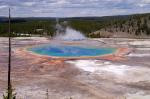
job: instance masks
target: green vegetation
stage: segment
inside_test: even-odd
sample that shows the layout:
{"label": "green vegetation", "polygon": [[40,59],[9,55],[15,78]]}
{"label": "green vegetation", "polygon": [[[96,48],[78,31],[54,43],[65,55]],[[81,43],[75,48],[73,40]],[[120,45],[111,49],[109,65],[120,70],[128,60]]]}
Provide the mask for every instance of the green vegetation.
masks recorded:
{"label": "green vegetation", "polygon": [[[14,88],[13,90],[11,85],[11,90],[9,90],[9,99],[16,99],[16,94]],[[3,95],[3,99],[8,99],[8,89],[6,95]]]}
{"label": "green vegetation", "polygon": [[[70,26],[78,30],[83,32],[86,36],[91,37],[97,38],[100,37],[111,37],[112,34],[115,33],[120,33],[120,35],[122,35],[121,32],[127,33],[125,34],[128,35],[133,35],[133,37],[140,36],[142,37],[142,35],[149,36],[150,34],[150,14],[136,14],[138,15],[121,16],[104,17],[93,19],[95,18],[87,19],[89,20],[82,18],[84,19],[75,20],[71,20],[70,22]],[[97,31],[99,32],[94,32]],[[109,36],[108,35],[109,32]]]}
{"label": "green vegetation", "polygon": [[[28,20],[25,22],[15,22],[17,23],[13,22],[11,25],[11,30],[13,34],[13,36],[22,36],[22,34],[29,34],[42,35],[43,33],[47,33],[49,35],[53,35],[54,31],[54,23],[55,25],[54,21],[50,20]],[[8,36],[8,23],[1,23],[0,26],[0,36]],[[41,29],[43,31],[38,31]]]}
{"label": "green vegetation", "polygon": [[150,14],[143,14],[139,15],[134,15],[128,16],[128,19],[121,23],[119,23],[120,21],[118,23],[118,20],[115,21],[117,22],[112,25],[114,27],[111,29],[114,33],[114,31],[116,32],[120,31],[130,33],[128,34],[133,34],[137,36],[140,35],[144,34],[145,35],[149,35],[150,33]]}
{"label": "green vegetation", "polygon": [[88,20],[73,20],[69,22],[69,25],[75,29],[80,31],[83,32],[87,37],[89,33],[94,32],[97,30],[101,30],[100,29],[105,27],[109,24],[103,22]]}
{"label": "green vegetation", "polygon": [[83,18],[85,17],[79,18],[74,18],[68,19],[69,25],[73,28],[80,31],[86,35],[88,37],[101,37],[101,35],[99,34],[95,34],[91,35],[91,33],[92,33],[99,30],[103,29],[106,30],[106,28],[113,26],[115,23],[124,23],[124,21],[129,17],[125,16],[107,16],[105,17],[91,17],[85,18],[87,17]]}
{"label": "green vegetation", "polygon": [[[146,35],[150,35],[150,15],[149,13],[147,14],[137,14],[133,15],[117,16],[96,17],[86,17],[68,18],[61,18],[60,21],[67,21],[69,26],[84,33],[87,37],[108,37],[110,36],[105,36],[106,33],[105,32],[109,33],[124,32],[131,35],[139,36]],[[26,18],[15,21],[12,22],[12,28],[13,36],[30,36],[39,35],[43,36],[45,34],[52,36],[53,36],[55,31],[55,27],[56,21],[55,23],[55,18]],[[8,26],[7,22],[2,22],[4,23],[0,23],[0,36],[8,36]],[[103,31],[103,34],[99,33],[101,32],[95,33],[94,32],[97,31]],[[31,35],[20,35],[22,34],[33,34]],[[38,30],[41,29],[41,31]]]}

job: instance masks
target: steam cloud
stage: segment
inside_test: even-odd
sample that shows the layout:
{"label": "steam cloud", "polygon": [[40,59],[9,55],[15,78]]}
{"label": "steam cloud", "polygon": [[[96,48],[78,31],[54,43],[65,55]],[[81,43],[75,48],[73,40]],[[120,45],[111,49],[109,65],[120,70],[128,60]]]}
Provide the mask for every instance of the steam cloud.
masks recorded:
{"label": "steam cloud", "polygon": [[84,40],[86,37],[79,31],[75,30],[70,27],[69,28],[66,24],[68,23],[64,22],[63,25],[60,25],[58,21],[57,20],[56,29],[56,35],[54,39],[63,40],[74,40],[72,41],[80,40]]}

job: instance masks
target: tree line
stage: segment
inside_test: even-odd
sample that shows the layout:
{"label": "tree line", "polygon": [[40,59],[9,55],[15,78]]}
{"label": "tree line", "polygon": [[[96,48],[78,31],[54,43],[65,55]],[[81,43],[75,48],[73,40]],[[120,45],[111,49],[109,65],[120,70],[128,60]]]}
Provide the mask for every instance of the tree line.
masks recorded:
{"label": "tree line", "polygon": [[[77,30],[82,32],[85,36],[90,37],[102,37],[98,34],[94,34],[93,32],[100,30],[102,30],[110,32],[125,32],[129,34],[136,35],[142,35],[142,34],[146,35],[150,35],[150,13],[146,13],[148,14],[137,14],[133,15],[115,16],[96,17],[86,17],[68,18],[62,18],[61,17],[60,22],[65,21],[67,21],[69,26]],[[53,36],[55,32],[55,28],[56,22],[55,18],[51,19],[47,18],[34,18],[27,18],[24,20],[16,20],[11,22],[12,25],[11,26],[13,34],[13,36],[23,36],[18,34],[27,34],[42,35],[45,33],[50,36]],[[8,25],[7,21],[2,23],[0,23],[0,36],[8,36]]]}

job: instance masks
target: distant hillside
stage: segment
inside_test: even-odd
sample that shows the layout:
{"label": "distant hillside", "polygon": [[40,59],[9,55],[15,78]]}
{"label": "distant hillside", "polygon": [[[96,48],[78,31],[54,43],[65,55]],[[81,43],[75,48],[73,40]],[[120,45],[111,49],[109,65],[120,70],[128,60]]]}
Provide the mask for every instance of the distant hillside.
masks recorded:
{"label": "distant hillside", "polygon": [[9,18],[5,17],[0,17],[0,23],[1,23],[7,20]]}
{"label": "distant hillside", "polygon": [[145,38],[150,37],[150,14],[141,14],[137,15],[134,15],[128,16],[128,18],[124,20],[125,19],[119,19],[113,20],[115,21],[111,23],[110,26],[105,27],[100,30],[101,32],[101,34],[106,32],[108,32],[112,33],[111,36],[116,37],[130,37]]}
{"label": "distant hillside", "polygon": [[[114,16],[94,17],[81,17],[63,18],[59,18],[60,22],[67,21],[69,26],[84,33],[87,37],[97,37],[95,38],[102,37],[122,37],[141,38],[145,38],[149,37],[150,39],[150,13],[145,13],[147,14],[142,14],[126,15]],[[12,18],[11,23],[12,23],[11,27],[11,31],[14,33],[13,36],[23,36],[18,34],[30,34],[41,35],[41,36],[46,33],[48,35],[53,36],[55,31],[56,19],[57,18],[49,17],[31,17],[27,18]],[[8,18],[6,17],[0,17],[0,36],[8,36]],[[43,31],[38,31],[41,30]]]}
{"label": "distant hillside", "polygon": [[[11,21],[11,26],[12,36],[23,36],[23,34],[27,34],[40,35],[42,36],[45,32],[48,35],[53,35],[55,27],[55,20],[50,18],[12,18]],[[0,36],[8,36],[8,18],[0,18]],[[42,31],[39,31],[40,30]]]}
{"label": "distant hillside", "polygon": [[124,37],[141,38],[145,38],[150,37],[150,13],[146,13],[148,14],[137,14],[133,15],[119,16],[112,16],[96,18],[80,18],[75,20],[75,19],[70,20],[70,25],[74,28],[85,33],[87,35],[85,36],[94,37]]}

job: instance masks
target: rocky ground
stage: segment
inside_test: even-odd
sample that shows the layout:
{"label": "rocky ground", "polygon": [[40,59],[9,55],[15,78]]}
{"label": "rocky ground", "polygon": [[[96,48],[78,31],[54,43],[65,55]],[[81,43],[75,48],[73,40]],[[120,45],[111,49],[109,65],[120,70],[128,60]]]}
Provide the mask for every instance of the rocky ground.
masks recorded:
{"label": "rocky ground", "polygon": [[[116,38],[104,39],[106,38],[100,39],[90,39],[82,41],[75,41],[69,42],[65,41],[60,43],[75,44],[87,46],[102,47],[115,47],[119,48],[122,47],[126,47],[132,49],[131,53],[122,57],[122,59],[114,61],[95,58],[97,59],[86,59],[64,60],[48,58],[39,57],[35,57],[29,54],[23,54],[17,53],[17,49],[32,45],[47,44],[47,43],[52,44],[58,43],[57,41],[53,41],[46,38],[37,38],[39,37],[33,38],[13,38],[12,43],[12,83],[13,87],[17,93],[17,99],[46,99],[47,95],[51,99],[150,99],[150,43],[150,39],[136,39]],[[8,38],[0,38],[0,99],[2,99],[3,92],[6,92],[7,86],[7,71],[8,59],[7,61],[8,55]]]}

